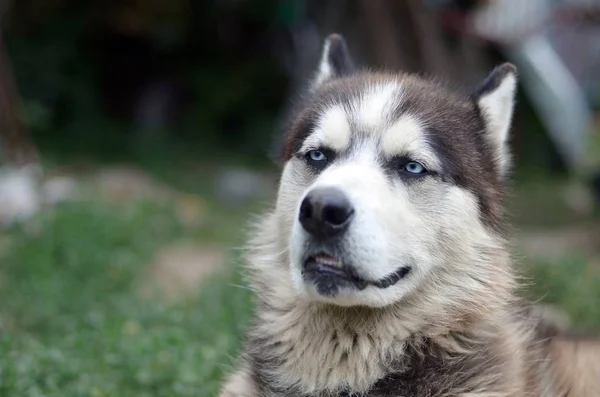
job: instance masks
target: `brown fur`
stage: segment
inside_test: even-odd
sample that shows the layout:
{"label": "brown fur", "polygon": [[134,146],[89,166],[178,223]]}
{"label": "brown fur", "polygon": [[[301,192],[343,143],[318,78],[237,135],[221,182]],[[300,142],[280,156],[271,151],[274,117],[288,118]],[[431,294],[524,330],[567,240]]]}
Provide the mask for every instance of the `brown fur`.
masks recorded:
{"label": "brown fur", "polygon": [[565,397],[592,396],[600,395],[600,341],[594,340],[581,340],[570,338],[563,336],[558,336],[549,341],[547,354],[548,358],[553,362],[552,371],[555,378],[556,387]]}

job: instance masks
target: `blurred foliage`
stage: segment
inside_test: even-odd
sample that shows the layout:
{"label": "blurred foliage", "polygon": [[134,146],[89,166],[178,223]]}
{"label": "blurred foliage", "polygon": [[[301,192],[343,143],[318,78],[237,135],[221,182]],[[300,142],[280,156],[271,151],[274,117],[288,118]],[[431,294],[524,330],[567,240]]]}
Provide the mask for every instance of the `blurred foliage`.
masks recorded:
{"label": "blurred foliage", "polygon": [[564,311],[579,330],[595,333],[600,329],[600,309],[597,304],[600,300],[600,290],[598,286],[600,282],[600,269],[598,263],[577,255],[573,254],[551,261],[538,261],[525,267],[526,275],[528,279],[524,280],[526,285],[525,294],[535,301],[540,300],[545,303],[553,305]]}
{"label": "blurred foliage", "polygon": [[[286,29],[301,21],[307,14],[305,2],[283,2],[276,0],[219,1],[213,0],[89,1],[84,4],[73,0],[21,0],[13,2],[5,37],[24,103],[23,115],[47,161],[65,156],[101,160],[135,160],[164,157],[167,162],[173,157],[220,159],[224,153],[234,158],[266,162],[268,149],[290,90],[288,77],[284,73],[276,48],[280,49]],[[517,179],[565,169],[526,97],[520,92],[513,139],[517,162]],[[140,106],[157,85],[164,88],[168,103],[164,109],[164,122],[152,127],[139,122]]]}
{"label": "blurred foliage", "polygon": [[[286,81],[270,50],[268,33],[278,17],[274,0],[244,2],[186,1],[165,1],[87,2],[85,6],[73,1],[61,0],[50,1],[26,0],[14,3],[5,38],[24,104],[24,115],[38,143],[50,152],[107,157],[128,157],[147,141],[160,138],[156,145],[179,144],[202,154],[210,154],[224,147],[241,155],[265,157],[265,140],[270,138],[287,88]],[[166,83],[172,90],[166,123],[150,132],[135,122],[136,110],[151,84]]]}

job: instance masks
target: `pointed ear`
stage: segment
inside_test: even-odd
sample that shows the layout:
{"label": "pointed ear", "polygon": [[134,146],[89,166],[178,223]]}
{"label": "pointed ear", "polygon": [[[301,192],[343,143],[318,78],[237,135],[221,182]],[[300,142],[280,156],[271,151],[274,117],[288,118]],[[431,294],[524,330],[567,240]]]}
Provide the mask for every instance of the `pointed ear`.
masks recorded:
{"label": "pointed ear", "polygon": [[324,83],[332,79],[352,74],[355,70],[355,67],[348,50],[345,40],[341,34],[330,34],[325,40],[320,62],[316,74],[313,79],[311,86],[311,91],[315,91]]}
{"label": "pointed ear", "polygon": [[506,173],[509,167],[511,158],[507,145],[512,118],[514,105],[514,98],[517,85],[517,70],[515,66],[509,63],[504,63],[494,69],[480,86],[475,95],[476,101],[485,121],[487,138],[497,152],[497,159],[501,173]]}

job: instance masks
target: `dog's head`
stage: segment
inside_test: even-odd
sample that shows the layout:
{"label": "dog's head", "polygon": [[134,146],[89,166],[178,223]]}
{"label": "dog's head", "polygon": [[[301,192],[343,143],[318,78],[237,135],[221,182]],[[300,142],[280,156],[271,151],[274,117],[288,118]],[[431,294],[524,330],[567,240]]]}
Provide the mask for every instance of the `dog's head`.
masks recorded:
{"label": "dog's head", "polygon": [[275,214],[280,245],[288,248],[290,278],[301,299],[321,301],[343,306],[383,307],[400,301],[426,284],[440,295],[460,294],[461,288],[478,288],[477,283],[492,282],[489,272],[495,265],[492,254],[502,236],[501,204],[504,181],[510,161],[506,143],[512,115],[517,70],[509,63],[496,68],[475,92],[469,95],[449,91],[441,85],[412,75],[367,73],[355,71],[342,36],[332,35],[326,39],[321,62],[306,99],[286,131],[282,149],[284,164]]}

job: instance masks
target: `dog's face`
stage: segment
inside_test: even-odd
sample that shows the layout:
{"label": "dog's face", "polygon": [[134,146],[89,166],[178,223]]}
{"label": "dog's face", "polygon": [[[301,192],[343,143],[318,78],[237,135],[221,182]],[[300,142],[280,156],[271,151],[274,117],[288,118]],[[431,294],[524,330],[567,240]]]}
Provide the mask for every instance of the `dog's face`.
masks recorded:
{"label": "dog's face", "polygon": [[297,114],[286,133],[283,151],[284,164],[276,210],[280,243],[288,250],[290,276],[301,299],[322,301],[344,306],[359,305],[381,307],[400,301],[426,283],[443,293],[447,283],[455,282],[452,273],[469,272],[475,277],[485,277],[481,256],[500,234],[502,187],[509,160],[505,145],[511,119],[516,78],[514,66],[506,64],[494,70],[475,94],[466,96],[449,92],[440,86],[413,76],[355,73],[342,37],[334,34],[327,39],[321,63],[307,102]]}

